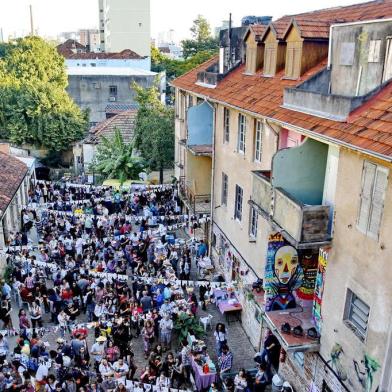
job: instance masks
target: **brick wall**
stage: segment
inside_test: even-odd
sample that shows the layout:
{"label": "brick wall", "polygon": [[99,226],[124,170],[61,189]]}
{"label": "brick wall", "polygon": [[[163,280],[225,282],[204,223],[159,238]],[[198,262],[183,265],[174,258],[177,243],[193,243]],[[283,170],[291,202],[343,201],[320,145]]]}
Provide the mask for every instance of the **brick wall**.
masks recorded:
{"label": "brick wall", "polygon": [[318,353],[305,353],[304,360],[304,366],[302,368],[296,363],[292,354],[287,355],[285,363],[281,363],[279,372],[284,379],[290,382],[290,384],[294,387],[296,392],[322,392],[323,381],[329,389],[334,392],[347,392],[348,390],[344,387],[331,369],[325,363],[321,358]]}

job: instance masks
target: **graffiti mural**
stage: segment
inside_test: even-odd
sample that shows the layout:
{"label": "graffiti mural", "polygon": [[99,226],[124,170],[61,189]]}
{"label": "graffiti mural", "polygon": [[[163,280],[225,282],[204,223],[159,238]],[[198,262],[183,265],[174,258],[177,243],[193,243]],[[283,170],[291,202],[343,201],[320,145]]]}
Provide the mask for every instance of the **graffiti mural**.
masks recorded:
{"label": "graffiti mural", "polygon": [[360,364],[355,360],[353,360],[355,372],[357,377],[358,382],[360,383],[362,387],[364,392],[371,392],[374,380],[374,374],[380,369],[380,364],[373,358],[367,354],[365,354],[363,359]]}
{"label": "graffiti mural", "polygon": [[303,278],[303,270],[299,263],[299,259],[297,250],[285,241],[281,234],[277,233],[270,236],[268,244],[266,270],[264,283],[264,287],[266,295],[266,311],[289,309],[296,307],[296,300],[294,293],[301,285]]}
{"label": "graffiti mural", "polygon": [[327,362],[335,372],[339,380],[343,382],[347,380],[348,376],[347,377],[347,372],[344,367],[342,363],[342,355],[344,354],[342,346],[338,343],[335,343],[335,344],[332,349],[330,355],[330,360]]}
{"label": "graffiti mural", "polygon": [[318,262],[318,267],[314,291],[313,314],[313,319],[315,323],[315,326],[319,333],[321,333],[322,325],[322,314],[321,310],[322,306],[322,299],[324,290],[325,280],[325,275],[328,259],[328,249],[324,249],[320,248]]}
{"label": "graffiti mural", "polygon": [[310,251],[306,252],[299,253],[299,263],[302,268],[303,272],[303,277],[301,285],[297,291],[297,295],[300,299],[309,301],[313,301],[316,280],[318,269],[318,253],[313,253]]}
{"label": "graffiti mural", "polygon": [[[351,390],[358,392],[372,392],[378,389],[374,387],[374,375],[381,367],[377,360],[365,353],[362,360],[358,362],[356,359],[350,360],[344,352],[341,344],[335,343],[330,354],[330,358],[327,362],[327,364],[334,372],[337,378],[340,382]],[[354,366],[349,366],[351,362]]]}

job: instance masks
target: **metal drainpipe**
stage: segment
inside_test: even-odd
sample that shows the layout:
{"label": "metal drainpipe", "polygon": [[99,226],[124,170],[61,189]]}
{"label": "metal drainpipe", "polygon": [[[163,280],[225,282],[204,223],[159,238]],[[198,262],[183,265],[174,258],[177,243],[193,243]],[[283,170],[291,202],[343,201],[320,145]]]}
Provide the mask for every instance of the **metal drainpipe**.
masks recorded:
{"label": "metal drainpipe", "polygon": [[209,231],[209,242],[208,240],[209,246],[208,253],[211,258],[212,252],[212,238],[213,228],[214,206],[214,176],[215,160],[215,156],[216,134],[216,122],[217,112],[216,108],[217,104],[213,104],[213,119],[214,117],[213,126],[213,134],[212,157],[211,180],[211,200],[210,205],[211,217]]}

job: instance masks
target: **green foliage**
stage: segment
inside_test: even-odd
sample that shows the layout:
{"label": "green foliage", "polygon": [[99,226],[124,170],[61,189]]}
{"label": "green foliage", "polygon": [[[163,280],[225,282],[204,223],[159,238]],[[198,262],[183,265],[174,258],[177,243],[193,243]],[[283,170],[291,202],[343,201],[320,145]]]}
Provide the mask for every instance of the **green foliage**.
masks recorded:
{"label": "green foliage", "polygon": [[6,48],[4,57],[0,59],[0,137],[7,139],[16,144],[28,143],[54,151],[62,151],[69,148],[70,144],[83,136],[87,128],[88,114],[81,111],[68,95],[65,89],[67,85],[67,77],[63,58],[59,55],[54,47],[37,37],[28,37],[14,42]]}
{"label": "green foliage", "polygon": [[210,26],[206,18],[201,15],[197,15],[199,16],[193,21],[193,25],[190,30],[192,35],[192,39],[182,41],[183,51],[183,55],[185,59],[187,59],[201,52],[207,52],[211,54],[209,55],[216,53],[219,47],[219,40],[213,37],[212,38]]}
{"label": "green foliage", "polygon": [[204,329],[199,323],[196,317],[190,315],[186,313],[181,313],[175,321],[173,329],[178,332],[180,341],[181,341],[187,338],[189,331],[198,339],[204,338]]}
{"label": "green foliage", "polygon": [[211,29],[209,24],[206,18],[203,16],[199,14],[195,20],[194,19],[193,24],[190,29],[192,36],[193,39],[199,42],[205,41],[211,37]]}
{"label": "green foliage", "polygon": [[150,88],[146,89],[134,84],[133,88],[136,92],[136,100],[139,106],[135,129],[135,146],[147,162],[150,170],[160,170],[160,181],[162,182],[163,172],[164,168],[172,167],[174,160],[174,110],[165,106],[160,102],[157,85]]}
{"label": "green foliage", "polygon": [[95,161],[92,165],[91,169],[104,176],[108,179],[119,179],[122,185],[127,180],[138,180],[140,173],[144,172],[146,168],[146,164],[142,158],[134,156],[133,151],[133,144],[126,144],[124,141],[119,129],[115,129],[115,132],[112,138],[101,137],[101,142],[98,146]]}
{"label": "green foliage", "polygon": [[203,16],[199,15],[193,23],[191,30],[193,39],[190,39],[182,41],[183,53],[185,60],[175,60],[169,58],[160,52],[157,48],[153,47],[151,48],[152,70],[156,72],[166,71],[167,80],[171,80],[180,76],[196,67],[209,59],[217,53],[219,48],[219,40],[212,37],[210,27],[207,20]]}
{"label": "green foliage", "polygon": [[159,72],[166,71],[167,80],[171,80],[180,76],[196,67],[211,58],[215,53],[208,51],[203,51],[199,52],[185,60],[177,60],[171,59],[164,55],[160,53],[158,49],[152,47],[152,54],[157,51],[159,52],[159,55],[152,55],[152,70],[155,72]]}

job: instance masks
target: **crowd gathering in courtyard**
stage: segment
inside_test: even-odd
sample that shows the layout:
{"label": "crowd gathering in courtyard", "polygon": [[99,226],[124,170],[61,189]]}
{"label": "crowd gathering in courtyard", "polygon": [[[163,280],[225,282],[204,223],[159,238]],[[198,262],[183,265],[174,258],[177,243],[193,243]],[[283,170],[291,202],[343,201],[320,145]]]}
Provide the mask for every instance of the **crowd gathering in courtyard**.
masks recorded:
{"label": "crowd gathering in courtyard", "polygon": [[[230,348],[230,336],[224,323],[218,323],[212,328],[216,347],[207,347],[191,328],[186,336],[181,334],[182,325],[206,326],[209,317],[200,318],[199,312],[215,301],[214,289],[219,283],[203,280],[192,280],[190,276],[195,263],[207,257],[208,249],[203,241],[196,242],[176,237],[175,231],[184,226],[194,228],[207,218],[182,215],[176,187],[171,185],[145,187],[135,190],[117,190],[107,187],[94,187],[65,183],[37,182],[31,191],[29,205],[22,210],[22,231],[11,234],[9,246],[5,254],[8,264],[7,275],[1,283],[0,330],[0,391],[34,392],[161,391],[203,390],[208,391],[263,391],[271,382],[274,367],[278,365],[279,352],[273,336],[268,337],[257,363],[247,364],[258,369],[252,381],[244,368],[232,374],[233,354]],[[195,383],[195,368],[201,368],[204,373],[215,372],[215,376],[205,384]],[[142,340],[145,366],[140,366],[140,358],[135,358],[135,342]],[[56,336],[53,342],[47,341],[50,334]],[[215,365],[211,360],[212,353],[217,360]]]}

